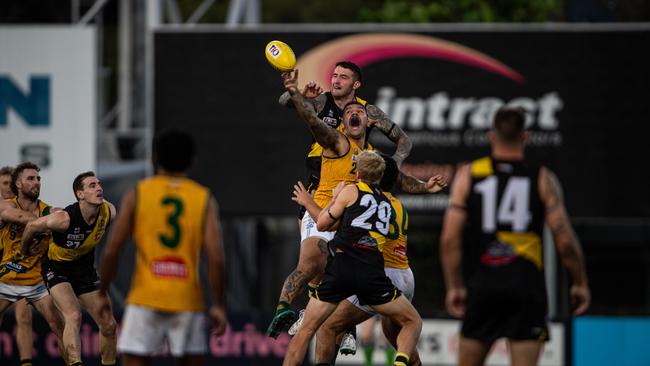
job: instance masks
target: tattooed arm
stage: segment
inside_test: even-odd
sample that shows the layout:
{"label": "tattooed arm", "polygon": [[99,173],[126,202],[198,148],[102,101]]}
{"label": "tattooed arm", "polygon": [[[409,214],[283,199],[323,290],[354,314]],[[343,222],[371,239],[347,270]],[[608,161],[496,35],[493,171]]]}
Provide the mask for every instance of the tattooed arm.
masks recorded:
{"label": "tattooed arm", "polygon": [[392,121],[388,117],[383,111],[374,105],[367,104],[366,109],[368,114],[369,124],[374,126],[392,141],[396,144],[396,149],[393,158],[399,167],[408,156],[412,148],[412,143],[410,139],[403,130]]}
{"label": "tattooed arm", "polygon": [[324,121],[317,117],[313,104],[308,101],[297,89],[297,84],[298,70],[282,74],[285,87],[290,95],[294,105],[299,115],[305,122],[308,126],[314,138],[324,149],[339,155],[346,152],[349,147],[348,141],[341,133],[327,125]]}
{"label": "tattooed arm", "polygon": [[573,283],[570,292],[571,300],[574,307],[574,313],[577,315],[584,313],[588,308],[590,301],[590,292],[586,272],[583,253],[578,239],[574,232],[568,217],[563,201],[563,193],[559,181],[553,172],[546,168],[542,168],[539,175],[538,182],[540,196],[545,207],[545,220],[553,235],[555,243],[557,249],[563,265],[571,275]]}
{"label": "tattooed arm", "polygon": [[433,176],[426,182],[420,180],[414,177],[399,171],[397,179],[397,187],[404,192],[413,194],[426,193],[434,193],[438,192],[447,186],[446,180],[440,175]]}

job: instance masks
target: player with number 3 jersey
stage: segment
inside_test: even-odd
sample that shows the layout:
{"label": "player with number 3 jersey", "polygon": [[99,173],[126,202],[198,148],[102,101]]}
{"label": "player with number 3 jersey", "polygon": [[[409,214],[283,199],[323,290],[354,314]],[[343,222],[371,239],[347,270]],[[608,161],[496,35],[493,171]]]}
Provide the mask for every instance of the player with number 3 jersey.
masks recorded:
{"label": "player with number 3 jersey", "polygon": [[147,365],[154,354],[162,350],[166,339],[171,353],[181,364],[188,365],[200,364],[207,349],[205,329],[204,301],[199,276],[200,254],[204,249],[207,257],[212,303],[208,313],[213,323],[213,334],[222,335],[226,326],[223,289],[223,259],[217,202],[206,187],[200,185],[187,177],[196,148],[193,138],[185,132],[178,130],[166,130],[156,137],[154,144],[154,159],[157,175],[139,182],[122,200],[121,215],[116,224],[108,244],[102,264],[102,288],[106,288],[115,275],[119,253],[129,236],[133,233],[136,249],[136,261],[118,346],[123,356],[123,363],[129,365]]}

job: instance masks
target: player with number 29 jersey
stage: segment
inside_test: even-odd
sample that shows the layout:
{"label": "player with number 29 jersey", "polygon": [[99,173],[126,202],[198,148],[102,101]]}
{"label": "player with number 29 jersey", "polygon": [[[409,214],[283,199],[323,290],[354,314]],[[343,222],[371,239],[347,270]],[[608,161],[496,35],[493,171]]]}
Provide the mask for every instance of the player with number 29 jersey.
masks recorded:
{"label": "player with number 29 jersey", "polygon": [[356,184],[359,194],[356,202],[345,210],[341,220],[341,225],[334,238],[330,243],[331,247],[344,251],[359,261],[383,268],[383,258],[381,251],[386,240],[385,236],[389,233],[391,210],[390,202],[377,186],[360,182]]}
{"label": "player with number 29 jersey", "polygon": [[[135,216],[134,238],[137,246],[136,264],[130,292],[127,299],[128,304],[142,305],[163,311],[200,311],[204,309],[202,292],[198,272],[199,256],[202,247],[205,216],[210,195],[208,189],[186,178],[166,176],[155,176],[139,183],[137,187],[137,200]],[[170,293],[176,294],[171,297],[164,295]]]}

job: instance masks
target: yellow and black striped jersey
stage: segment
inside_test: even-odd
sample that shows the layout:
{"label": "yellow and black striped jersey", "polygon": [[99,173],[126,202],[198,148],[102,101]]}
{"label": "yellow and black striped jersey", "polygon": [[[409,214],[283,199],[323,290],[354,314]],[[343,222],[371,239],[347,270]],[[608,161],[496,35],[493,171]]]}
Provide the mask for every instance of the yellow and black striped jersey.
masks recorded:
{"label": "yellow and black striped jersey", "polygon": [[540,166],[530,164],[524,161],[512,161],[496,160],[489,156],[471,162],[471,189],[467,203],[469,231],[465,241],[465,250],[470,259],[470,271],[480,270],[480,276],[512,274],[506,276],[508,280],[501,280],[514,284],[525,284],[524,278],[535,278],[543,287],[543,257],[542,234],[544,222],[544,207],[538,192],[538,179]]}
{"label": "yellow and black striped jersey", "polygon": [[52,239],[47,252],[48,260],[62,262],[82,261],[87,265],[94,266],[94,249],[99,244],[111,222],[111,218],[110,207],[108,203],[102,203],[99,208],[99,212],[95,222],[90,224],[86,223],[82,215],[78,202],[64,208],[70,218],[69,228],[64,232],[52,232]]}
{"label": "yellow and black striped jersey", "polygon": [[358,182],[356,186],[358,190],[357,200],[350,206],[344,209],[339,228],[329,245],[344,252],[360,261],[371,265],[384,266],[384,259],[381,252],[384,248],[386,237],[389,233],[392,210],[389,200],[377,185]]}

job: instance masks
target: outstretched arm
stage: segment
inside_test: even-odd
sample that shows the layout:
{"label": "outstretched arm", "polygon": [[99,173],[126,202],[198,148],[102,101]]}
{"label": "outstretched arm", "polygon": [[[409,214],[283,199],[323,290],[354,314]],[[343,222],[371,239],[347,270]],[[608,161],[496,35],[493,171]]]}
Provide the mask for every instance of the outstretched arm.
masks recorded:
{"label": "outstretched arm", "polygon": [[422,181],[414,177],[400,171],[398,174],[397,183],[397,187],[404,192],[413,194],[430,193],[435,193],[440,191],[447,186],[447,181],[440,175],[431,176],[427,182]]}
{"label": "outstretched arm", "polygon": [[392,121],[388,117],[383,111],[376,106],[368,104],[366,108],[368,115],[369,124],[375,127],[396,144],[396,149],[393,158],[399,167],[408,156],[412,148],[412,143],[410,139],[403,130]]}
{"label": "outstretched arm", "polygon": [[136,195],[135,188],[131,188],[123,197],[120,207],[120,214],[117,218],[116,222],[110,234],[101,263],[100,274],[100,289],[106,292],[115,276],[119,255],[122,249],[132,232],[135,213],[136,199]]}
{"label": "outstretched arm", "polygon": [[328,149],[336,153],[340,153],[348,148],[344,145],[348,142],[341,133],[329,126],[317,116],[313,105],[297,90],[297,80],[298,70],[282,74],[285,87],[290,95],[294,105],[299,115],[305,122],[308,126],[314,138],[324,149]]}
{"label": "outstretched arm", "polygon": [[218,204],[215,198],[212,195],[209,200],[203,242],[208,264],[208,274],[212,298],[212,304],[209,310],[209,314],[212,325],[212,333],[218,336],[225,332],[227,322],[226,317],[224,295],[224,258],[222,242],[222,235],[220,223]]}
{"label": "outstretched arm", "polygon": [[2,200],[0,203],[0,223],[5,223],[7,222],[25,226],[26,224],[38,218],[34,213],[23,210],[16,207],[11,201],[7,200]]}
{"label": "outstretched arm", "polygon": [[465,309],[466,291],[461,274],[462,242],[462,234],[464,225],[466,221],[466,203],[470,187],[471,180],[469,166],[461,167],[455,177],[451,191],[449,206],[445,213],[441,237],[440,250],[441,262],[447,290],[446,301],[447,311],[452,315],[459,318],[464,316]]}
{"label": "outstretched arm", "polygon": [[68,229],[70,221],[69,214],[65,211],[58,211],[29,222],[24,229],[21,241],[21,252],[26,255],[30,256],[40,254],[40,251],[44,248],[37,248],[33,246],[38,244],[38,240],[35,240],[39,234],[43,234],[52,231],[62,232]]}
{"label": "outstretched arm", "polygon": [[574,313],[577,315],[584,313],[587,309],[590,303],[590,292],[586,272],[583,253],[578,239],[573,230],[566,211],[563,200],[563,193],[559,181],[553,172],[546,168],[542,168],[540,172],[538,185],[540,195],[545,207],[545,219],[554,237],[555,244],[563,265],[570,274],[573,282],[570,292],[571,300],[574,307]]}

